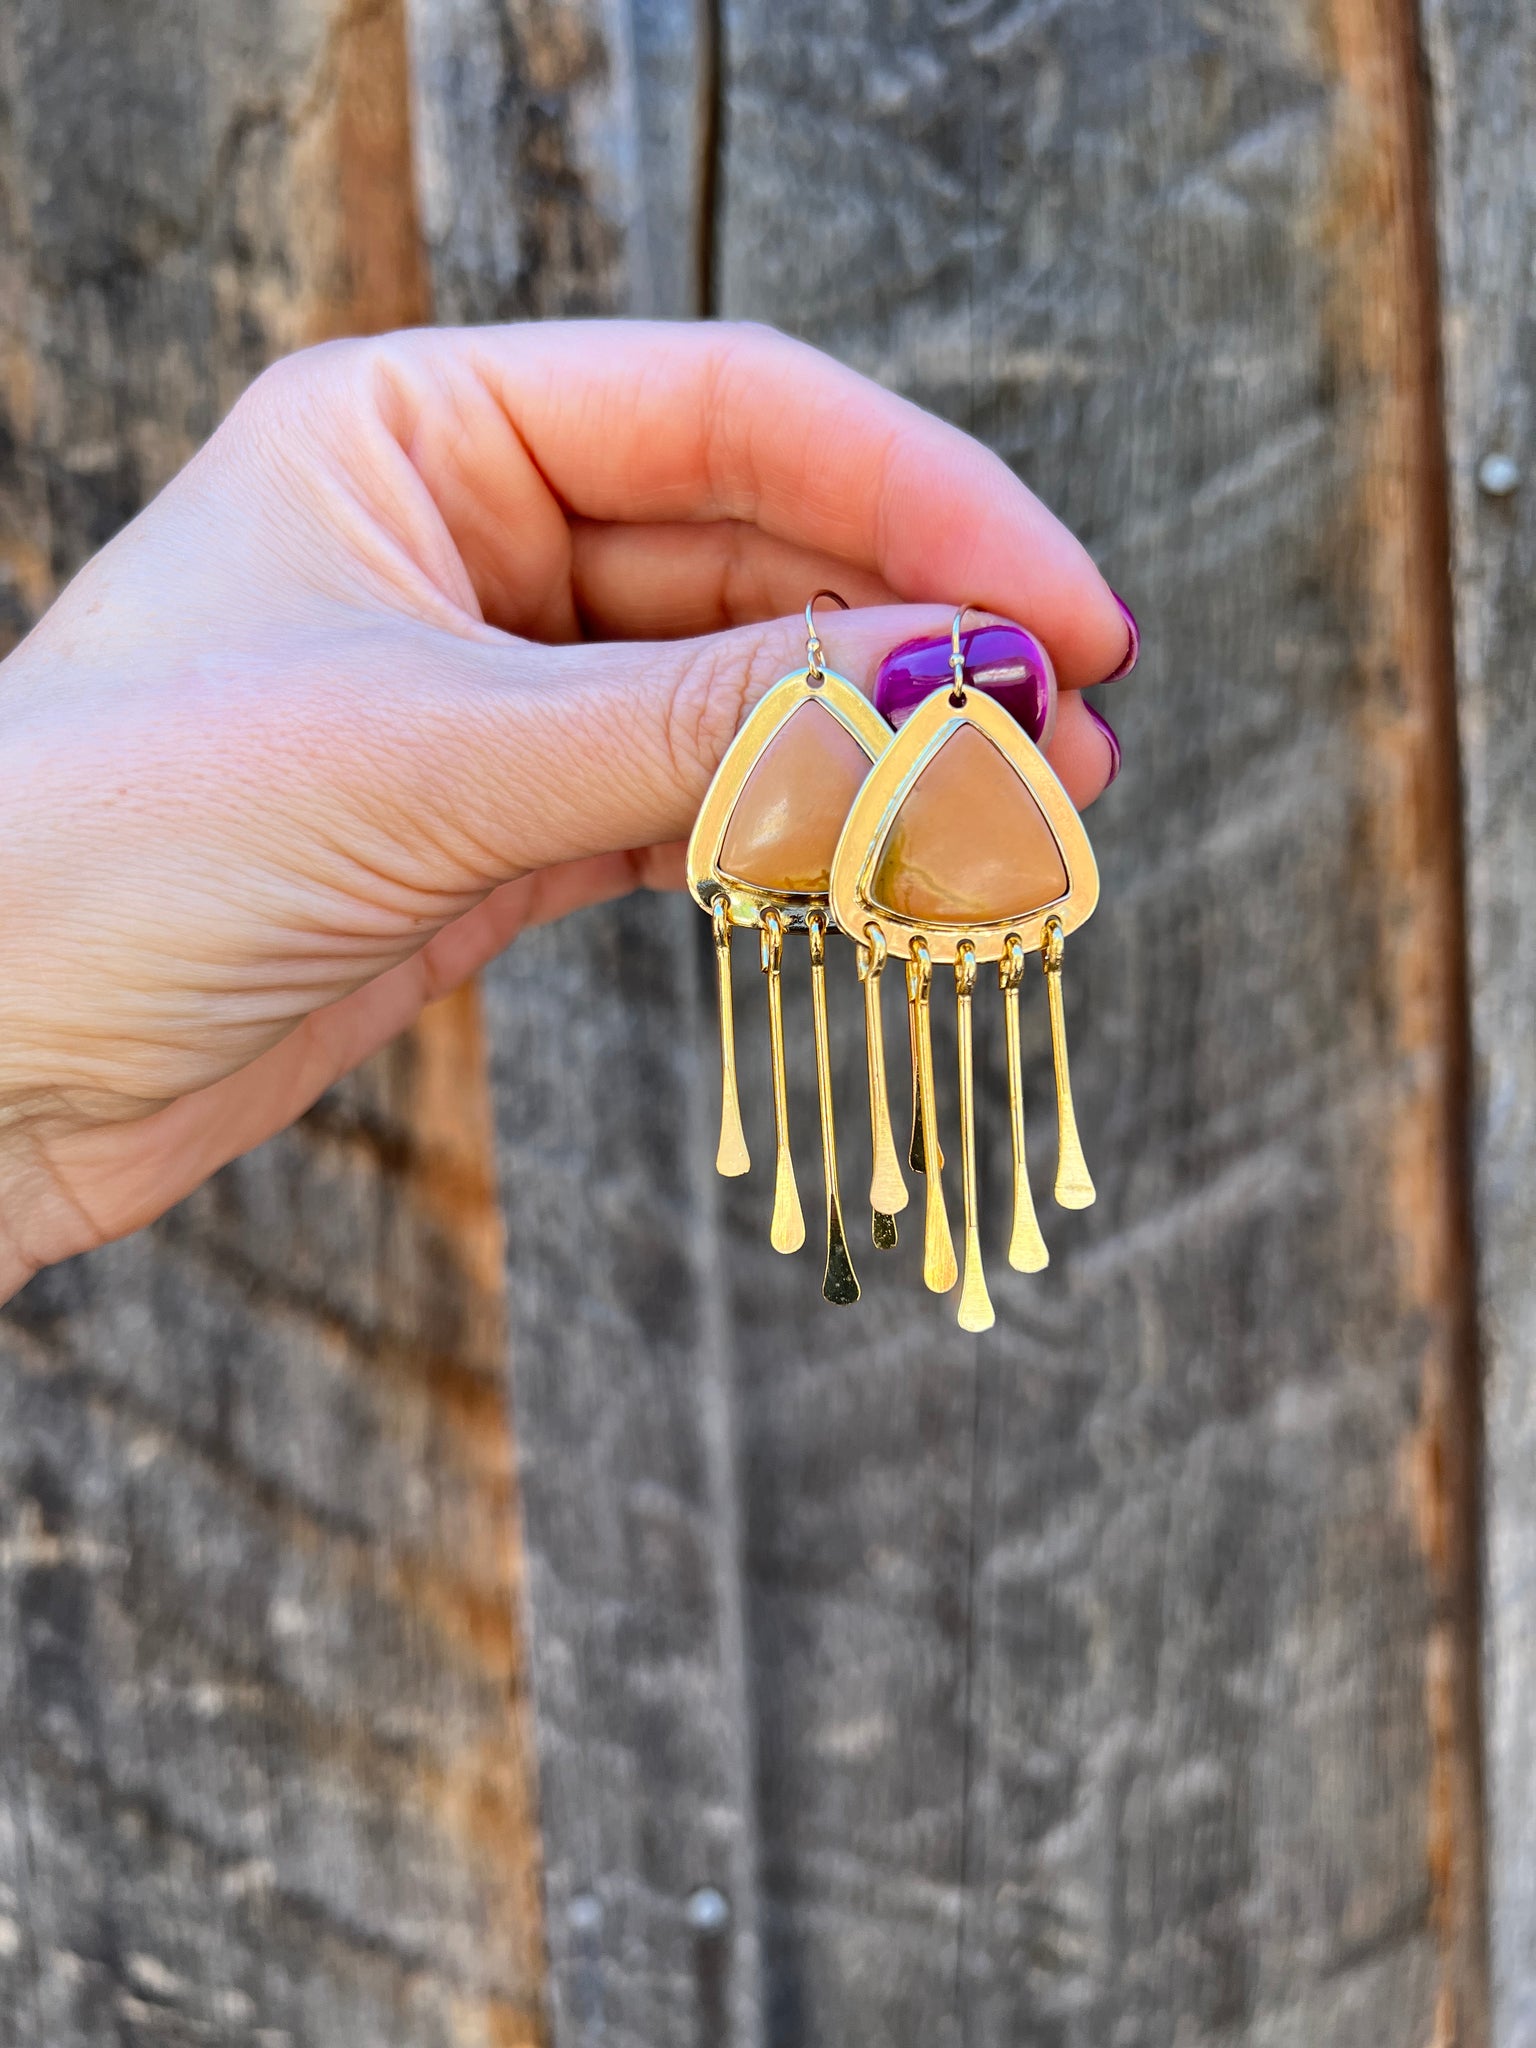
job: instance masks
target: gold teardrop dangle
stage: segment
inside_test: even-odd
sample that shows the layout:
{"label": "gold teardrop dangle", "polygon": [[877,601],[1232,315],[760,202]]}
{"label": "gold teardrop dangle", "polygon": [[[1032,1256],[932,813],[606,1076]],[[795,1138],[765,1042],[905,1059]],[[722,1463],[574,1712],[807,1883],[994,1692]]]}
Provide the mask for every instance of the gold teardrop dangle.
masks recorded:
{"label": "gold teardrop dangle", "polygon": [[909,954],[906,965],[906,983],[911,1089],[911,1134],[908,1151],[909,1167],[918,1174],[927,1174],[930,1157],[936,1171],[942,1170],[943,1156],[936,1132],[926,1128],[920,1080],[918,978],[915,962]]}
{"label": "gold teardrop dangle", "polygon": [[1064,935],[1060,919],[1052,919],[1045,928],[1041,958],[1047,986],[1058,1117],[1058,1159],[1054,1193],[1058,1205],[1071,1209],[1083,1209],[1095,1203],[1096,1192],[1080,1142],[1070,1082],[1062,984]]}
{"label": "gold teardrop dangle", "polygon": [[822,1291],[825,1299],[838,1306],[857,1302],[861,1292],[848,1249],[840,1198],[831,1076],[831,1062],[825,978],[825,943],[828,921],[824,913],[814,910],[808,918],[815,1052],[826,1211],[827,1251]]}
{"label": "gold teardrop dangle", "polygon": [[731,951],[732,926],[728,899],[722,894],[715,897],[711,909],[717,976],[721,1072],[721,1121],[716,1163],[720,1175],[734,1178],[749,1172],[750,1158],[740,1112],[736,1066]]}
{"label": "gold teardrop dangle", "polygon": [[1020,1034],[1020,993],[1027,955],[1018,933],[1007,934],[1006,950],[999,964],[999,979],[1004,998],[1008,1080],[1012,1139],[1013,1190],[1013,1216],[1008,1252],[1009,1265],[1025,1273],[1042,1270],[1049,1264],[1049,1254],[1040,1229],[1027,1170]]}
{"label": "gold teardrop dangle", "polygon": [[975,944],[963,939],[957,947],[955,964],[964,1234],[964,1275],[958,1314],[961,1328],[978,1333],[993,1326],[995,1317],[986,1282],[980,1244],[977,1187],[973,1059],[973,997],[977,969]]}
{"label": "gold teardrop dangle", "polygon": [[900,1168],[890,1120],[879,982],[887,960],[887,946],[877,926],[871,925],[866,940],[858,945],[858,972],[863,985],[871,1131],[871,1169],[870,1198],[873,1242],[878,1249],[892,1249],[897,1244],[896,1214],[907,1206],[909,1196]]}
{"label": "gold teardrop dangle", "polygon": [[922,1118],[917,1032],[916,972],[914,964],[908,959],[906,974],[907,1012],[911,1090],[910,1134],[908,1150],[908,1162],[911,1169],[918,1174],[926,1173],[926,1149]]}
{"label": "gold teardrop dangle", "polygon": [[773,1248],[782,1253],[793,1253],[804,1243],[806,1232],[795,1177],[789,1140],[787,1083],[782,1008],[782,964],[783,924],[778,912],[771,908],[763,911],[760,928],[760,955],[762,971],[767,976],[772,1092],[775,1138],[775,1190],[770,1237]]}
{"label": "gold teardrop dangle", "polygon": [[919,935],[912,938],[909,965],[909,985],[914,991],[918,1081],[923,1127],[930,1147],[929,1168],[925,1175],[925,1224],[923,1278],[929,1290],[941,1293],[950,1291],[958,1277],[958,1267],[948,1217],[936,1140],[937,1127],[931,1033],[931,1009],[932,957],[926,939]]}

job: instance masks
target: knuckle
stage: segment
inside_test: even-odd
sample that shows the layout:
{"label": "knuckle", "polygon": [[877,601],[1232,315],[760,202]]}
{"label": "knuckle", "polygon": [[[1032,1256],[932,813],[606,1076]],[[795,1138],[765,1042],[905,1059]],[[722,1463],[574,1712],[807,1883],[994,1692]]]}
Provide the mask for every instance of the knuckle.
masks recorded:
{"label": "knuckle", "polygon": [[783,620],[694,641],[676,672],[664,721],[670,771],[681,786],[702,790],[719,765],[749,711],[770,686],[791,667],[789,622]]}
{"label": "knuckle", "polygon": [[316,439],[326,417],[335,411],[339,353],[354,344],[326,344],[279,359],[261,372],[233,407],[217,439],[265,464],[279,451],[292,450]]}
{"label": "knuckle", "polygon": [[240,399],[231,416],[262,419],[289,411],[296,404],[300,404],[341,370],[349,354],[364,345],[355,342],[341,341],[316,345],[279,358],[258,375]]}
{"label": "knuckle", "polygon": [[727,659],[723,639],[711,637],[692,644],[675,673],[666,709],[664,731],[668,770],[673,781],[685,789],[703,788],[729,746],[745,710],[745,685],[742,665]]}
{"label": "knuckle", "polygon": [[392,386],[405,373],[410,360],[409,335],[385,335],[328,341],[293,353],[272,363],[252,382],[230,414],[231,423],[254,435],[291,434],[299,422],[311,433],[323,433],[328,424],[385,409]]}

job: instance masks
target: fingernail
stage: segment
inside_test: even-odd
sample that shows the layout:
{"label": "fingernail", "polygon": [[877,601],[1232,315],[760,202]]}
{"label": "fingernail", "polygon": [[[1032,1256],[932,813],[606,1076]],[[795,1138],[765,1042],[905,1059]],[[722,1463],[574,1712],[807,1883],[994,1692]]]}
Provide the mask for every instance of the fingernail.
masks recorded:
{"label": "fingernail", "polygon": [[1105,717],[1093,706],[1085,703],[1084,708],[1108,741],[1111,755],[1111,765],[1106,787],[1114,781],[1120,772],[1122,758],[1121,747],[1116,733]]}
{"label": "fingernail", "polygon": [[1140,633],[1136,617],[1124,600],[1116,593],[1111,591],[1128,629],[1128,645],[1126,654],[1119,666],[1102,680],[1107,683],[1117,681],[1130,674],[1137,664],[1140,650]]}
{"label": "fingernail", "polygon": [[[1038,745],[1046,742],[1054,723],[1057,694],[1053,665],[1040,641],[1014,623],[998,622],[976,626],[960,635],[966,682],[1000,702]],[[895,728],[938,688],[952,686],[951,635],[947,633],[904,641],[882,659],[874,685],[874,706]]]}

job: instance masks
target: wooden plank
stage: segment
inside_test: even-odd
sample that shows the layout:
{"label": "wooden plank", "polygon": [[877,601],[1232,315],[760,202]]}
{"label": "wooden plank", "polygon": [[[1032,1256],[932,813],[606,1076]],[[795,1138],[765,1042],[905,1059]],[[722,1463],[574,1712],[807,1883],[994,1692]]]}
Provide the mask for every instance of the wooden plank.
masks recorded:
{"label": "wooden plank", "polygon": [[[229,1170],[152,1232],[38,1278],[0,1323],[0,2007],[17,2048],[133,2041],[511,2047],[541,2039],[536,1847],[522,1721],[510,1456],[501,1400],[501,1261],[477,1009],[459,1001],[339,1090],[302,1126]],[[0,598],[12,630],[188,456],[266,359],[309,338],[421,317],[426,308],[411,211],[402,24],[397,7],[284,0],[214,8],[163,0],[125,12],[98,0],[23,0],[0,15],[0,391],[7,463],[0,477]]]}
{"label": "wooden plank", "polygon": [[699,311],[712,106],[708,97],[710,8],[678,0],[409,0],[418,194],[438,318],[461,321],[615,313],[683,317]]}
{"label": "wooden plank", "polygon": [[[560,2048],[752,2043],[760,2037],[748,1701],[745,1694],[730,1386],[717,1232],[697,917],[685,902],[632,901],[524,937],[487,976],[487,1012],[507,1239],[509,1316],[525,1521],[554,2030]],[[698,262],[701,100],[694,81],[697,22],[691,5],[411,0],[421,186],[439,308],[455,317],[692,309]]]}
{"label": "wooden plank", "polygon": [[729,1395],[708,1201],[707,1107],[696,1084],[703,1062],[690,1004],[688,931],[640,904],[580,920],[487,979],[487,1005],[507,1216],[515,1404],[525,1513],[530,1642],[536,1694],[555,2039],[560,2043],[751,2042],[758,2037],[752,1822]]}
{"label": "wooden plank", "polygon": [[[894,16],[797,0],[727,0],[719,248],[722,310],[789,325],[985,435],[1086,537],[1142,611],[1149,651],[1140,677],[1113,693],[1129,770],[1094,820],[1105,904],[1068,964],[1080,1101],[1102,1195],[1097,1211],[1051,1222],[1055,1264],[1042,1282],[996,1274],[999,1332],[974,1347],[902,1276],[880,1272],[855,1321],[827,1318],[764,1249],[752,1186],[731,1192],[727,1243],[745,1481],[746,1617],[757,1747],[768,2039],[789,2044],[1481,2039],[1470,1668],[1467,1281],[1455,1159],[1458,1040],[1454,808],[1432,409],[1434,396],[1408,9],[1347,0],[1322,8],[960,8]],[[1006,1148],[996,1018],[985,1018],[986,1199],[998,1241]],[[1029,1091],[1046,1125],[1038,1001]]]}
{"label": "wooden plank", "polygon": [[1536,1676],[1531,1590],[1536,1559],[1536,1422],[1530,1367],[1536,1350],[1536,1042],[1529,997],[1536,969],[1536,824],[1529,795],[1536,770],[1536,708],[1529,689],[1536,526],[1536,325],[1530,282],[1536,262],[1536,20],[1514,0],[1425,0],[1426,45],[1438,114],[1436,149],[1457,658],[1465,813],[1473,1068],[1473,1143],[1485,1412],[1485,1689],[1493,2037],[1504,2048],[1536,2041],[1536,1861],[1526,1820],[1536,1799],[1536,1749],[1529,1705]]}

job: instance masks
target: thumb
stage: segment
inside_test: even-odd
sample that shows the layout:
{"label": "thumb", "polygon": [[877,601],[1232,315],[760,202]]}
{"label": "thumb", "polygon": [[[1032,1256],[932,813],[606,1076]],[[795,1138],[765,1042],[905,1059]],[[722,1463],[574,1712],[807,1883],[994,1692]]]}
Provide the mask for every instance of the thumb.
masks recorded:
{"label": "thumb", "polygon": [[[781,677],[805,667],[804,619],[795,616],[683,641],[536,646],[491,633],[467,641],[437,633],[432,660],[415,666],[388,721],[402,745],[398,812],[433,832],[465,833],[495,867],[494,879],[566,861],[678,840],[688,833],[713,775],[750,709]],[[818,617],[827,665],[870,696],[881,659],[903,640],[949,631],[950,608],[912,604]],[[1109,748],[1075,692],[1064,693],[1049,754],[1075,803],[1089,803],[1110,779]]]}

